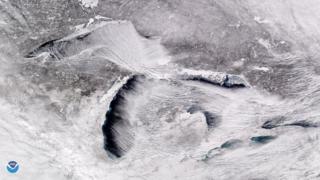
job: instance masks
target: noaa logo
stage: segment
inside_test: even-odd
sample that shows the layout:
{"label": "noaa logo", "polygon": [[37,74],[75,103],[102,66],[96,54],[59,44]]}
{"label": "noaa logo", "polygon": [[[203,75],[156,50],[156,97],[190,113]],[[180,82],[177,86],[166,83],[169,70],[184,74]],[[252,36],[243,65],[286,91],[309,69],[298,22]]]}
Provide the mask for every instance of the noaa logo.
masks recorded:
{"label": "noaa logo", "polygon": [[17,162],[15,161],[10,161],[7,166],[7,168],[8,172],[13,173],[15,173],[19,170],[19,166]]}

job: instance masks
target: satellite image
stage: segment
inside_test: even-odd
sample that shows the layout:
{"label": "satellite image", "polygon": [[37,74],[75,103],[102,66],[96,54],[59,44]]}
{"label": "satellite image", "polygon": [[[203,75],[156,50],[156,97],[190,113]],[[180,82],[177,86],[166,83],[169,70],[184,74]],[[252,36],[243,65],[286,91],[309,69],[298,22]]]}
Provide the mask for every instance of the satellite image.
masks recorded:
{"label": "satellite image", "polygon": [[98,0],[0,0],[0,180],[316,180],[320,178],[320,0]]}

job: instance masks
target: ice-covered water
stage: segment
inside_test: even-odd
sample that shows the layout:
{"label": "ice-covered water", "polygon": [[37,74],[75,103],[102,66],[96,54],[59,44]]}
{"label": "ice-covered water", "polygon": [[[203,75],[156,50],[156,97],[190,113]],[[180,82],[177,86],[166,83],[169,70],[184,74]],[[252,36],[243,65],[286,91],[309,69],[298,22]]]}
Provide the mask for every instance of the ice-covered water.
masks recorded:
{"label": "ice-covered water", "polygon": [[[0,114],[0,163],[4,167],[0,174],[1,179],[182,179],[320,179],[320,165],[316,160],[320,158],[319,129],[319,108],[320,96],[318,27],[320,23],[317,9],[320,5],[317,1],[272,1],[261,2],[248,0],[225,2],[211,2],[203,0],[198,2],[185,1],[178,5],[176,1],[167,4],[139,2],[148,5],[140,11],[146,13],[141,17],[137,8],[130,18],[124,14],[132,10],[122,11],[125,20],[110,13],[114,20],[96,15],[90,19],[70,17],[70,22],[60,18],[61,26],[44,22],[29,14],[36,3],[31,3],[22,8],[18,2],[0,1],[0,31]],[[124,99],[118,108],[127,123],[125,128],[115,128],[116,140],[120,147],[125,147],[125,153],[119,158],[108,155],[104,148],[104,136],[101,128],[110,104],[121,88],[134,75],[144,75],[143,80],[139,81],[133,89],[122,94]],[[21,165],[18,174],[10,174],[5,171],[6,163],[13,159]],[[121,8],[136,7],[131,1],[119,2]],[[130,146],[126,144],[129,139],[123,136],[128,130],[132,135]],[[61,14],[58,7],[52,14],[53,20]],[[228,83],[239,83],[241,87],[229,87]],[[91,11],[100,8],[94,4]],[[69,31],[61,32],[62,26]],[[80,24],[74,28],[75,20]],[[157,35],[146,35],[149,31]],[[208,36],[205,29],[210,29]],[[189,16],[185,9],[190,10]]]}

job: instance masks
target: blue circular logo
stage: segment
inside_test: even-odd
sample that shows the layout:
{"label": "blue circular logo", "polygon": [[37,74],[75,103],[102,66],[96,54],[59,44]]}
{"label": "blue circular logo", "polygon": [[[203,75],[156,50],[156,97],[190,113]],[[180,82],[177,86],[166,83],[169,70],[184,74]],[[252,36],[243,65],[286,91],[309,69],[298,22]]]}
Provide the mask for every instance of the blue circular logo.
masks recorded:
{"label": "blue circular logo", "polygon": [[7,169],[9,173],[15,173],[19,170],[19,166],[17,162],[15,161],[10,161],[7,166]]}

